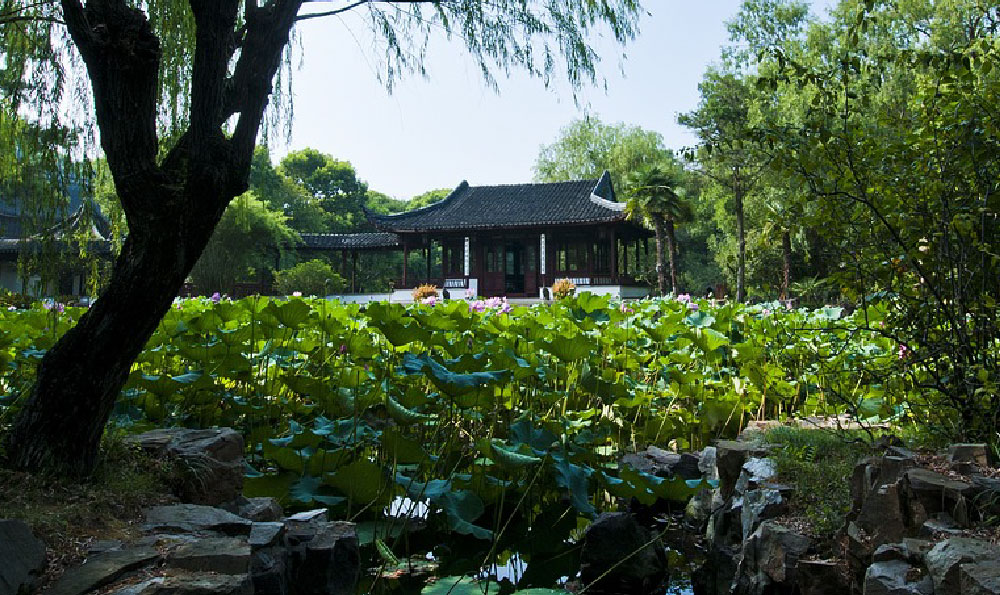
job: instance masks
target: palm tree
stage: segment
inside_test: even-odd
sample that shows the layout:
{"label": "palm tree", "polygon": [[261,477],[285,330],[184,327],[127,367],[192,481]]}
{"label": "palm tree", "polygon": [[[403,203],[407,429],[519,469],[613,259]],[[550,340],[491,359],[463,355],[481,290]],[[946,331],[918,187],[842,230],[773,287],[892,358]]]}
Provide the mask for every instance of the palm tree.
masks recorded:
{"label": "palm tree", "polygon": [[660,295],[666,294],[666,277],[664,263],[664,238],[669,250],[669,264],[671,289],[674,294],[678,293],[677,274],[677,245],[675,235],[675,224],[689,220],[692,216],[691,204],[685,198],[685,190],[681,185],[679,168],[654,165],[633,172],[625,181],[627,198],[626,211],[629,218],[642,217],[652,223],[655,231],[658,289]]}

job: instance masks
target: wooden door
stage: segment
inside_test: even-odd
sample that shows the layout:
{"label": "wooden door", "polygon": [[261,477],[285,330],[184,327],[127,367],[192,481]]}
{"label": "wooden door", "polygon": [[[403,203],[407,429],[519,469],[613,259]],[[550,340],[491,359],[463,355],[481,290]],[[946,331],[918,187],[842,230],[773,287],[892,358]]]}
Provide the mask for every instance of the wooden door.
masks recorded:
{"label": "wooden door", "polygon": [[484,246],[483,281],[483,286],[480,292],[483,296],[488,297],[500,296],[504,295],[504,248],[502,244],[488,244]]}

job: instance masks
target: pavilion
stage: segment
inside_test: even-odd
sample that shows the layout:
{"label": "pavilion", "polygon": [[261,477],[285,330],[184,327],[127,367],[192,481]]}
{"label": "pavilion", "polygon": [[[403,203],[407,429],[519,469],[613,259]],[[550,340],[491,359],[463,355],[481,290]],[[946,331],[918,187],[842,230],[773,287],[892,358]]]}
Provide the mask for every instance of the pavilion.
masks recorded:
{"label": "pavilion", "polygon": [[[625,217],[624,203],[617,201],[608,171],[597,180],[482,186],[470,186],[465,180],[441,202],[398,214],[386,215],[366,211],[367,219],[379,232],[368,234],[303,234],[303,250],[341,251],[346,279],[353,276],[347,262],[356,263],[358,250],[401,250],[403,254],[402,277],[394,286],[392,301],[408,301],[411,289],[428,282],[459,298],[464,294],[529,298],[546,297],[547,290],[556,279],[569,278],[579,289],[624,298],[645,297],[650,289],[628,273],[649,261],[649,230]],[[422,272],[409,269],[409,255],[414,251],[423,251],[426,268]],[[439,257],[441,277],[431,277],[431,257]]]}

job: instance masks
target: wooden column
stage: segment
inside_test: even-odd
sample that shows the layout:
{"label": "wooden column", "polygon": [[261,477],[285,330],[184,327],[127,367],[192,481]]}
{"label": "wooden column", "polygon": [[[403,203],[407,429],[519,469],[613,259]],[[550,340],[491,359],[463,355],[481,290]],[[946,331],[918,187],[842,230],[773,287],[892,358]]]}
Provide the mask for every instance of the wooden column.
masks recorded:
{"label": "wooden column", "polygon": [[431,244],[429,241],[428,244],[424,249],[425,261],[425,283],[429,283],[430,279],[431,269]]}
{"label": "wooden column", "polygon": [[351,284],[351,293],[357,293],[356,275],[358,258],[358,252],[353,250],[352,255]]}
{"label": "wooden column", "polygon": [[403,268],[402,283],[404,288],[408,287],[407,286],[408,256],[408,247],[404,239],[403,248]]}
{"label": "wooden column", "polygon": [[640,251],[640,244],[641,240],[637,237],[635,240],[635,250],[636,254],[635,263],[635,276],[637,276],[642,272],[641,265],[642,261]]}
{"label": "wooden column", "polygon": [[613,227],[610,232],[611,256],[611,276],[614,281],[617,282],[618,270],[618,263],[617,240],[616,230]]}
{"label": "wooden column", "polygon": [[341,271],[341,277],[346,280],[349,276],[348,269],[348,253],[346,249],[341,251],[342,256]]}
{"label": "wooden column", "polygon": [[622,274],[627,275],[629,271],[628,246],[627,242],[623,240],[622,242],[623,268]]}

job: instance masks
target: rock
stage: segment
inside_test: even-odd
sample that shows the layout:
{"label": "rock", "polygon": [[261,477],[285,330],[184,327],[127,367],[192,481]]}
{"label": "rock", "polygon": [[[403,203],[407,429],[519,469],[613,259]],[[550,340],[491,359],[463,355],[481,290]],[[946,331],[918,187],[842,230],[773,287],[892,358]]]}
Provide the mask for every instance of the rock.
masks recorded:
{"label": "rock", "polygon": [[282,508],[275,498],[265,497],[257,497],[248,499],[239,506],[237,514],[242,517],[255,522],[269,522],[278,521],[282,519],[284,515]]}
{"label": "rock", "polygon": [[732,495],[744,464],[748,458],[767,455],[766,449],[759,445],[747,442],[725,441],[716,442],[716,463],[720,484],[719,489],[724,500]]}
{"label": "rock", "polygon": [[280,543],[285,531],[285,525],[280,522],[254,522],[249,538],[249,545],[254,549],[276,546]]}
{"label": "rock", "polygon": [[975,474],[971,479],[973,491],[969,499],[974,510],[974,517],[978,520],[993,520],[1000,519],[1000,478],[993,478]]}
{"label": "rock", "polygon": [[920,572],[920,569],[900,560],[889,560],[891,561],[876,562],[869,567],[865,575],[863,595],[932,595],[935,591],[930,577]]}
{"label": "rock", "polygon": [[951,445],[949,448],[948,460],[953,469],[961,473],[968,473],[989,467],[989,449],[987,444],[983,443],[961,443]]}
{"label": "rock", "polygon": [[777,475],[777,468],[774,460],[767,458],[752,457],[745,462],[742,468],[738,479],[734,488],[734,493],[741,494],[758,487],[763,483],[776,477]]}
{"label": "rock", "polygon": [[960,568],[961,564],[975,563],[987,560],[997,560],[1000,556],[1000,547],[985,541],[961,537],[953,537],[935,545],[925,556],[926,565],[933,580],[935,592],[945,594],[960,593]]}
{"label": "rock", "polygon": [[717,452],[715,446],[708,446],[703,449],[698,459],[698,468],[704,478],[708,480],[718,480],[718,470],[716,464]]}
{"label": "rock", "polygon": [[878,562],[897,560],[904,561],[916,565],[922,565],[926,552],[930,550],[933,544],[929,541],[920,539],[906,538],[899,543],[883,544],[878,547],[873,555],[873,561]]}
{"label": "rock", "polygon": [[155,548],[147,546],[139,546],[125,549],[108,551],[90,558],[82,565],[68,569],[48,592],[49,595],[81,595],[95,589],[112,583],[128,573],[144,567],[159,559],[160,554]]}
{"label": "rock", "polygon": [[146,519],[144,530],[151,532],[181,532],[192,533],[215,532],[233,536],[248,536],[252,525],[251,521],[220,509],[207,506],[192,504],[173,505],[153,507],[145,511]]}
{"label": "rock", "polygon": [[623,456],[621,462],[629,465],[639,471],[662,477],[670,477],[679,476],[685,479],[700,479],[702,474],[699,468],[699,455],[688,453],[676,453],[653,446],[649,446],[643,451]]}
{"label": "rock", "polygon": [[242,436],[237,432],[229,428],[196,430],[179,428],[153,430],[133,437],[129,440],[156,455],[165,455],[175,460],[180,471],[180,480],[175,489],[182,502],[215,506],[235,500],[242,495],[244,468],[244,444]]}
{"label": "rock", "polygon": [[905,536],[908,524],[900,494],[899,484],[880,485],[875,491],[871,492],[865,500],[857,516],[856,523],[871,539],[874,548],[882,544],[898,542]]}
{"label": "rock", "polygon": [[748,491],[743,498],[743,505],[741,511],[741,518],[742,538],[745,539],[756,530],[761,521],[779,516],[787,510],[787,505],[779,489],[762,488]]}
{"label": "rock", "polygon": [[248,573],[250,568],[251,547],[245,539],[237,538],[202,538],[193,542],[179,546],[168,554],[166,563],[169,567],[202,572],[211,572],[221,574],[239,575]]}
{"label": "rock", "polygon": [[107,551],[118,550],[122,549],[123,545],[123,541],[116,539],[110,539],[108,540],[99,540],[92,543],[88,546],[88,555],[91,556],[102,553]]}
{"label": "rock", "polygon": [[308,523],[316,521],[323,522],[329,521],[327,517],[328,513],[326,508],[322,508],[294,514],[285,519],[287,523]]}
{"label": "rock", "polygon": [[31,590],[46,567],[46,546],[34,536],[29,526],[24,521],[13,519],[0,520],[0,595],[17,595],[18,593]]}
{"label": "rock", "polygon": [[925,536],[930,537],[937,537],[943,535],[960,535],[964,532],[958,527],[957,523],[947,513],[938,513],[934,518],[928,519],[920,526],[920,533]]}
{"label": "rock", "polygon": [[288,591],[288,585],[286,579],[286,574],[288,554],[286,549],[278,547],[273,547],[254,551],[251,563],[251,576],[255,595],[285,595]]}
{"label": "rock", "polygon": [[768,520],[762,522],[755,532],[744,542],[741,561],[737,579],[737,592],[758,593],[793,593],[798,581],[797,570],[798,559],[808,552],[813,540],[773,521]]}
{"label": "rock", "polygon": [[993,559],[979,562],[960,565],[959,570],[960,585],[962,595],[1000,595],[1000,559]]}
{"label": "rock", "polygon": [[[319,525],[317,531],[310,539],[301,541],[290,548],[288,569],[290,592],[296,595],[354,595],[360,572],[360,557],[358,541],[355,524],[347,522],[327,522]],[[292,546],[292,539],[288,544]]]}
{"label": "rock", "polygon": [[587,529],[584,535],[581,556],[581,577],[589,592],[599,593],[649,593],[664,580],[667,569],[667,562],[664,550],[648,529],[638,524],[629,513],[602,513]]}
{"label": "rock", "polygon": [[941,474],[922,468],[914,468],[906,471],[905,475],[907,494],[908,498],[919,503],[925,512],[930,516],[940,512],[947,512],[962,526],[969,526],[971,520],[969,515],[966,497],[970,497],[974,494],[973,486],[965,482],[951,479]]}
{"label": "rock", "polygon": [[175,574],[155,578],[133,586],[117,591],[115,595],[253,595],[254,591],[248,575],[231,575],[195,572]]}
{"label": "rock", "polygon": [[915,461],[912,457],[890,456],[882,457],[869,457],[861,461],[855,466],[850,481],[850,490],[853,504],[852,511],[856,514],[861,508],[868,496],[881,485],[894,484],[904,475],[905,471],[915,466]]}
{"label": "rock", "polygon": [[800,595],[842,595],[851,591],[845,580],[845,573],[842,565],[835,560],[799,560],[797,567],[798,585]]}

